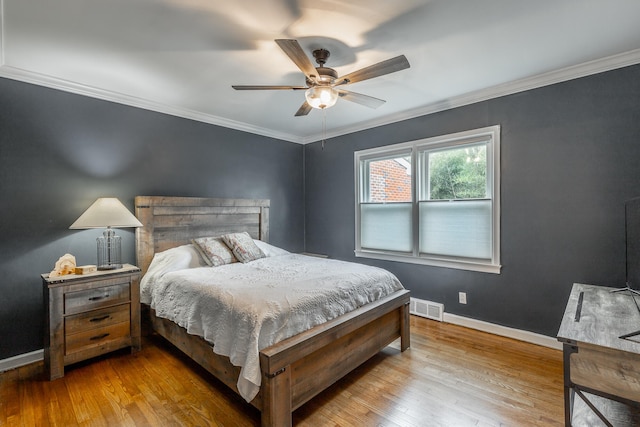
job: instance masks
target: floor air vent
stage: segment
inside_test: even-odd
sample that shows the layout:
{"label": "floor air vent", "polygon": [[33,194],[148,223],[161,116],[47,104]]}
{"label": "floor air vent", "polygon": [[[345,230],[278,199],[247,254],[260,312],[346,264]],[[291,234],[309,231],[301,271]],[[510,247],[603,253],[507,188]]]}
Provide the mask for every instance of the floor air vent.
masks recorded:
{"label": "floor air vent", "polygon": [[439,321],[443,321],[443,316],[444,308],[443,304],[433,302],[414,298],[410,298],[410,313],[416,315]]}

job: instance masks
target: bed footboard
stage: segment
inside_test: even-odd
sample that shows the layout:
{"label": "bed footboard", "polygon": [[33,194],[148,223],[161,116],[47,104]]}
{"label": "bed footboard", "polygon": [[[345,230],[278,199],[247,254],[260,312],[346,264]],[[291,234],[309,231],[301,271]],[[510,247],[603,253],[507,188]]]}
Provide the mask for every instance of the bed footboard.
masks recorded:
{"label": "bed footboard", "polygon": [[291,426],[291,412],[305,403],[370,358],[399,337],[401,338],[401,351],[406,350],[409,346],[409,291],[402,291],[385,298],[283,341],[261,351],[262,387],[262,426]]}
{"label": "bed footboard", "polygon": [[[401,338],[401,351],[406,350],[410,345],[409,320],[409,291],[403,290],[351,312],[262,350],[260,356],[262,382],[260,394],[250,403],[261,411],[261,422],[263,427],[282,427],[292,425],[292,412],[377,353],[396,339]],[[211,349],[211,345],[200,337],[191,335],[176,324],[165,319],[157,318],[151,309],[150,314],[152,328],[162,336],[236,392],[236,384],[240,369],[232,365],[227,357],[216,355]]]}

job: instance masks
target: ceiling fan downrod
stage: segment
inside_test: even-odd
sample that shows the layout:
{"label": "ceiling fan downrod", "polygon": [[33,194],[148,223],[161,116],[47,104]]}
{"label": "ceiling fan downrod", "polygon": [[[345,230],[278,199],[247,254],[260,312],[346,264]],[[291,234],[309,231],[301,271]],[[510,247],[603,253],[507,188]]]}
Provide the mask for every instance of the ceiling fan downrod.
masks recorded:
{"label": "ceiling fan downrod", "polygon": [[332,84],[338,76],[337,72],[334,69],[323,66],[326,62],[330,55],[329,51],[325,49],[315,49],[312,53],[319,66],[320,67],[316,67],[319,77],[319,83],[322,85]]}

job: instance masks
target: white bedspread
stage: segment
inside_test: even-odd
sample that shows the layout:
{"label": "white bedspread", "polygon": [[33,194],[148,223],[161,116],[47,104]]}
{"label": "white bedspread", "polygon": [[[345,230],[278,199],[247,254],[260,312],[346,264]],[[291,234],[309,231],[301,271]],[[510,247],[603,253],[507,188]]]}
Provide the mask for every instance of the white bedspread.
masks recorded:
{"label": "white bedspread", "polygon": [[157,255],[141,284],[141,300],[155,309],[157,316],[171,320],[184,328],[191,334],[198,335],[215,344],[213,349],[215,353],[229,357],[233,364],[242,367],[237,386],[242,397],[250,402],[258,392],[261,381],[259,350],[383,297],[403,288],[398,279],[386,270],[364,265],[292,254],[287,254],[260,259],[246,264],[237,263],[216,267],[189,268],[188,264],[168,266]]}

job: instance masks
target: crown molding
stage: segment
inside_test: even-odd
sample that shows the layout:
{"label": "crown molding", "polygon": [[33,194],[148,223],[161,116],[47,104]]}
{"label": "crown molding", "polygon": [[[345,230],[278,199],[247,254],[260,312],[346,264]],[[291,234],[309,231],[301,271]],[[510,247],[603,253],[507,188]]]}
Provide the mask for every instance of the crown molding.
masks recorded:
{"label": "crown molding", "polygon": [[0,76],[11,79],[90,97],[148,110],[233,129],[296,143],[302,143],[301,138],[295,135],[279,132],[269,129],[251,125],[246,123],[219,117],[180,107],[175,107],[149,100],[74,82],[2,64],[0,68]]}
{"label": "crown molding", "polygon": [[447,110],[475,103],[567,81],[633,65],[640,64],[640,48],[630,51],[553,71],[513,81],[435,102],[425,106],[357,124],[352,126],[341,127],[328,132],[324,135],[320,133],[313,134],[302,138],[302,143],[305,144],[365,130]]}
{"label": "crown molding", "polygon": [[302,143],[302,138],[296,135],[280,132],[246,123],[219,117],[180,107],[175,107],[141,98],[94,87],[15,67],[6,64],[5,57],[5,47],[4,42],[6,38],[4,32],[5,25],[4,20],[4,0],[0,0],[0,77],[11,79],[99,99],[148,110],[237,130],[263,136],[296,143]]}

